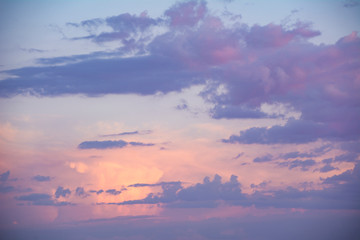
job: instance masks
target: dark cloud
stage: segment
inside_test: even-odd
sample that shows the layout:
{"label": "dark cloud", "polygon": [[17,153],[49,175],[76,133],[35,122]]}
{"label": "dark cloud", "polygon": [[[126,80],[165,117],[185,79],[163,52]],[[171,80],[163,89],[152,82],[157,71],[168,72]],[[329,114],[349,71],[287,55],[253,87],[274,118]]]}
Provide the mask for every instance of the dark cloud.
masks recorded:
{"label": "dark cloud", "polygon": [[[203,182],[184,188],[180,182],[152,184],[138,184],[130,185],[129,187],[162,186],[163,193],[151,193],[144,199],[126,201],[118,203],[109,203],[119,205],[146,204],[154,204],[163,203],[165,208],[208,208],[217,207],[221,200],[229,205],[249,206],[253,205],[257,207],[293,208],[314,209],[360,209],[360,168],[358,163],[353,170],[349,170],[339,175],[335,175],[326,179],[322,179],[325,188],[320,190],[305,190],[301,190],[291,187],[280,190],[267,190],[267,186],[268,182],[265,181],[257,185],[253,184],[250,187],[257,191],[251,194],[244,194],[241,190],[241,185],[238,181],[236,176],[232,176],[229,182],[222,183],[220,175],[216,175],[212,181],[207,176]],[[314,160],[309,159],[304,161],[298,160],[287,162],[286,166],[290,169],[295,168],[305,171],[316,164]],[[325,169],[321,172],[327,172],[332,170]]]}
{"label": "dark cloud", "polygon": [[340,169],[332,166],[333,165],[327,164],[325,165],[321,168],[318,170],[323,173],[328,172],[335,170],[339,170]]}
{"label": "dark cloud", "polygon": [[257,158],[253,159],[253,162],[258,162],[256,163],[264,162],[268,162],[273,160],[273,156],[269,154],[261,157],[255,157]]}
{"label": "dark cloud", "polygon": [[59,186],[56,191],[55,193],[55,197],[57,198],[62,197],[66,197],[71,194],[71,193],[70,189],[66,188],[68,189],[65,189],[61,186]]}
{"label": "dark cloud", "polygon": [[8,186],[0,185],[0,193],[7,193],[15,191],[15,188],[12,186]]}
{"label": "dark cloud", "polygon": [[118,140],[114,141],[109,140],[107,141],[86,141],[79,144],[78,147],[80,149],[104,149],[119,148],[123,148],[129,145],[134,146],[152,146],[156,145],[152,143],[132,142],[127,142],[122,140]]}
{"label": "dark cloud", "polygon": [[117,148],[122,148],[128,145],[128,143],[122,140],[114,141],[110,141],[110,140],[108,141],[86,141],[79,144],[78,147],[80,149],[100,149]]}
{"label": "dark cloud", "polygon": [[134,184],[127,186],[130,187],[150,187],[163,186],[165,187],[169,185],[173,185],[177,186],[182,184],[181,183],[180,181],[175,181],[177,182],[162,182],[153,184],[139,183]]}
{"label": "dark cloud", "polygon": [[290,170],[294,168],[299,168],[303,171],[308,171],[310,167],[311,167],[317,164],[316,163],[315,161],[311,159],[303,160],[296,159],[296,160],[284,162],[279,163],[278,165],[280,166],[284,166],[289,168]]}
{"label": "dark cloud", "polygon": [[180,2],[176,4],[169,9],[165,11],[165,16],[169,17],[170,21],[170,26],[180,27],[185,26],[193,26],[197,24],[200,20],[204,19],[205,16],[207,12],[206,2],[204,1],[198,1],[192,0],[190,1],[184,2]]}
{"label": "dark cloud", "polygon": [[360,5],[360,2],[357,0],[344,0],[343,2],[343,6],[346,8],[351,8],[356,7]]}
{"label": "dark cloud", "polygon": [[[222,183],[220,175],[215,175],[213,180],[211,181],[209,177],[204,178],[203,183],[199,183],[193,186],[185,188],[181,187],[181,182],[162,183],[156,184],[161,186],[164,192],[157,194],[151,193],[145,199],[126,201],[112,204],[124,205],[139,204],[148,204],[165,203],[170,204],[169,207],[194,208],[194,207],[199,208],[215,207],[218,205],[217,200],[227,200],[225,201],[240,200],[245,196],[241,193],[240,184],[237,179],[237,176],[232,175],[229,182]],[[142,184],[138,185],[132,185],[137,187],[144,186],[149,186],[148,184]]]}
{"label": "dark cloud", "polygon": [[280,144],[293,143],[298,144],[312,142],[317,140],[321,138],[330,139],[334,139],[337,134],[331,134],[331,130],[330,130],[324,125],[320,124],[310,121],[305,121],[301,120],[289,119],[285,126],[281,126],[277,125],[270,128],[262,127],[256,127],[245,130],[240,132],[240,135],[232,135],[227,139],[221,140],[225,143],[235,143],[252,144],[256,143],[261,144]]}
{"label": "dark cloud", "polygon": [[350,153],[346,153],[341,155],[336,156],[334,159],[335,162],[354,162],[358,161],[359,153],[349,152]]}
{"label": "dark cloud", "polygon": [[232,159],[238,159],[244,155],[246,153],[243,152],[241,153],[240,153],[236,156]]}
{"label": "dark cloud", "polygon": [[105,191],[101,189],[99,190],[91,190],[88,192],[92,193],[96,193],[98,195],[104,192]]}
{"label": "dark cloud", "polygon": [[75,191],[75,195],[80,197],[85,198],[89,196],[89,194],[85,191],[83,187],[77,187]]}
{"label": "dark cloud", "polygon": [[0,175],[0,182],[6,182],[8,179],[10,175],[10,171],[7,171],[1,174]]}
{"label": "dark cloud", "polygon": [[295,152],[290,152],[282,155],[280,156],[284,159],[299,158],[307,158],[316,156],[312,153],[301,153],[297,151]]}
{"label": "dark cloud", "polygon": [[50,181],[51,180],[50,176],[45,176],[37,175],[32,178],[32,179],[36,181],[43,182]]}
{"label": "dark cloud", "polygon": [[115,189],[109,189],[105,191],[107,193],[112,195],[116,195],[115,196],[120,194],[122,192],[120,189],[119,191]]}
{"label": "dark cloud", "polygon": [[8,79],[1,81],[0,86],[1,86],[0,97],[10,97],[19,94],[28,94],[46,96],[55,96],[67,94],[84,94],[90,96],[97,96],[110,93],[121,94],[134,93],[144,95],[154,94],[158,92],[167,93],[173,91],[177,91],[194,84],[198,84],[205,81],[196,77],[196,73],[188,71],[172,59],[166,59],[167,57],[157,55],[120,59],[97,59],[59,66],[55,66],[31,67],[13,70],[9,74],[20,76],[15,79]]}
{"label": "dark cloud", "polygon": [[150,130],[144,130],[142,131],[138,131],[124,132],[113,134],[99,135],[102,137],[114,137],[118,136],[133,135],[143,135],[150,134],[153,132]]}
{"label": "dark cloud", "polygon": [[262,118],[269,118],[274,117],[267,114],[258,109],[249,108],[244,106],[229,106],[219,105],[214,107],[211,111],[211,116],[216,119],[226,118],[227,119],[249,118],[257,119]]}
{"label": "dark cloud", "polygon": [[270,182],[271,184],[271,181],[264,181],[258,184],[252,184],[249,186],[253,189],[263,189],[267,187]]}
{"label": "dark cloud", "polygon": [[32,194],[15,197],[16,200],[21,201],[25,201],[29,202],[33,205],[44,206],[62,206],[73,205],[69,202],[58,202],[53,200],[51,196],[47,194],[37,193],[32,193]]}

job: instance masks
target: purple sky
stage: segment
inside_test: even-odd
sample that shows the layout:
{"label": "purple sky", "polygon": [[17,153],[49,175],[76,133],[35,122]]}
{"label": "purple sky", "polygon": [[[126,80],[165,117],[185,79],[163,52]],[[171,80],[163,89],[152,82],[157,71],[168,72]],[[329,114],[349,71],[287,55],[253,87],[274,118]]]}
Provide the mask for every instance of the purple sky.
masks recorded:
{"label": "purple sky", "polygon": [[160,1],[156,3],[147,0],[131,1],[5,1],[0,2],[0,113],[0,235],[7,239],[195,239],[358,239],[360,235],[360,36],[359,0],[310,1]]}

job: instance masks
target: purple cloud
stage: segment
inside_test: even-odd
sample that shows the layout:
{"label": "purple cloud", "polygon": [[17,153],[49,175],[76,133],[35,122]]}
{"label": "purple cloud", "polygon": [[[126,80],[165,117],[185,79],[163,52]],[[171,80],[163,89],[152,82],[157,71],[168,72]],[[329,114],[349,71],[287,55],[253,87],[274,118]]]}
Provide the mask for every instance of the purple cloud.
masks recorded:
{"label": "purple cloud", "polygon": [[114,134],[110,134],[100,135],[102,137],[113,137],[117,136],[134,135],[141,135],[150,134],[153,132],[150,130],[142,130],[144,131],[139,131],[123,132]]}
{"label": "purple cloud", "polygon": [[[208,12],[205,1],[189,1],[176,4],[166,11],[163,18],[153,19],[144,14],[137,16],[126,13],[102,20],[96,19],[85,21],[75,26],[92,29],[104,23],[113,30],[93,37],[99,41],[117,40],[124,46],[111,53],[99,52],[86,55],[66,56],[64,60],[58,58],[42,60],[51,64],[58,62],[67,63],[60,66],[47,66],[29,67],[10,70],[5,73],[18,77],[6,79],[0,82],[0,97],[10,97],[20,94],[27,94],[45,96],[57,96],[67,94],[84,94],[88,96],[97,96],[107,94],[125,94],[132,93],[144,95],[177,91],[199,84],[206,84],[201,96],[215,107],[209,113],[214,118],[253,118],[282,117],[261,112],[261,104],[286,104],[302,114],[299,119],[289,119],[284,126],[277,125],[268,129],[256,128],[245,130],[239,135],[233,135],[223,142],[248,144],[307,143],[321,139],[333,141],[355,141],[359,139],[360,133],[359,118],[360,87],[356,80],[359,73],[360,39],[356,31],[340,39],[335,44],[323,45],[315,45],[306,40],[321,34],[309,25],[301,22],[294,25],[291,29],[275,24],[249,26],[245,24],[228,26],[218,17]],[[130,35],[147,31],[150,27],[160,23],[168,29],[163,33],[158,33],[145,41],[133,39]],[[122,58],[124,54],[132,53],[132,57]]]}
{"label": "purple cloud", "polygon": [[56,191],[55,193],[55,197],[57,198],[62,197],[66,197],[71,194],[71,193],[70,189],[65,189],[61,186],[59,186]]}
{"label": "purple cloud", "polygon": [[104,149],[119,148],[123,148],[129,145],[134,146],[152,146],[156,145],[152,143],[132,142],[127,142],[122,140],[118,140],[114,141],[109,140],[107,141],[86,141],[79,144],[78,147],[80,149]]}
{"label": "purple cloud", "polygon": [[77,187],[75,191],[75,195],[80,197],[85,198],[89,196],[89,194],[85,191],[83,187]]}
{"label": "purple cloud", "polygon": [[62,206],[73,205],[69,202],[64,202],[66,201],[60,202],[54,201],[51,196],[47,194],[37,193],[32,193],[32,194],[15,197],[16,200],[21,201],[25,201],[29,202],[33,205],[42,206]]}
{"label": "purple cloud", "polygon": [[181,2],[176,4],[169,9],[165,11],[165,16],[169,17],[170,21],[170,26],[193,26],[197,24],[198,22],[204,18],[207,12],[206,2],[204,1],[199,1],[191,0],[193,1]]}
{"label": "purple cloud", "polygon": [[0,175],[0,181],[2,182],[6,182],[8,179],[10,175],[10,171],[7,171],[1,174]]}
{"label": "purple cloud", "polygon": [[331,166],[333,165],[327,164],[325,165],[321,168],[318,170],[323,173],[328,172],[335,170],[339,170],[338,168]]}
{"label": "purple cloud", "polygon": [[268,162],[273,160],[273,156],[269,154],[261,157],[255,157],[257,158],[253,159],[253,162],[261,163],[262,162]]}
{"label": "purple cloud", "polygon": [[122,190],[118,191],[115,189],[109,189],[105,191],[107,193],[112,195],[116,195],[115,196],[120,194],[122,191],[120,191]]}
{"label": "purple cloud", "polygon": [[50,176],[45,176],[37,175],[33,177],[32,176],[32,180],[34,180],[40,182],[44,182],[49,181],[51,180]]}
{"label": "purple cloud", "polygon": [[289,170],[293,169],[294,168],[299,168],[303,171],[308,171],[310,167],[311,167],[317,164],[316,163],[315,161],[311,159],[303,160],[296,159],[296,160],[284,162],[279,163],[278,165],[280,166],[284,166],[289,168]]}

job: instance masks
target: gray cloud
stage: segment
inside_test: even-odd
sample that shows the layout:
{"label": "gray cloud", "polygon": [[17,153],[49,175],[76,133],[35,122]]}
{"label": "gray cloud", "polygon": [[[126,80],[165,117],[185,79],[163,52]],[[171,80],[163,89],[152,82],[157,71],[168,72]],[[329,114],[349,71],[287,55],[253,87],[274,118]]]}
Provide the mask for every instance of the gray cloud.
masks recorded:
{"label": "gray cloud", "polygon": [[259,162],[257,163],[264,162],[268,162],[273,160],[273,156],[269,154],[261,157],[255,157],[257,158],[253,159],[253,162]]}
{"label": "gray cloud", "polygon": [[70,189],[66,188],[68,189],[65,189],[61,186],[59,186],[56,191],[55,193],[55,197],[57,198],[62,197],[66,197],[71,194],[71,193]]}
{"label": "gray cloud", "polygon": [[31,205],[46,206],[62,206],[73,205],[69,202],[64,202],[66,201],[60,202],[54,201],[51,196],[47,194],[37,193],[32,193],[32,194],[15,197],[16,200],[21,201],[26,201],[31,203]]}
{"label": "gray cloud", "polygon": [[43,182],[50,181],[51,180],[50,176],[45,176],[37,175],[32,178],[32,179],[36,181]]}
{"label": "gray cloud", "polygon": [[6,182],[8,179],[10,175],[10,171],[7,171],[1,174],[0,175],[0,181],[2,182]]}
{"label": "gray cloud", "polygon": [[78,147],[80,149],[104,149],[119,148],[123,148],[129,145],[134,146],[152,146],[156,145],[152,143],[132,142],[127,142],[123,140],[119,140],[111,141],[113,140],[109,140],[107,141],[86,141],[79,144]]}

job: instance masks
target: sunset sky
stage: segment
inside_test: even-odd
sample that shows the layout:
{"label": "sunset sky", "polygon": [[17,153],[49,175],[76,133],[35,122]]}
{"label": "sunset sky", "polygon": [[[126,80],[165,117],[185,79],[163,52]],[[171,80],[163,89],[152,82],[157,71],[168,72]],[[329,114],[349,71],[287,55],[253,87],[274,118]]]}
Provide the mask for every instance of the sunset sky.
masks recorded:
{"label": "sunset sky", "polygon": [[360,239],[360,0],[318,0],[314,1],[254,0],[164,1],[138,0],[18,1],[0,0],[0,239],[87,239],[152,240],[265,239]]}

